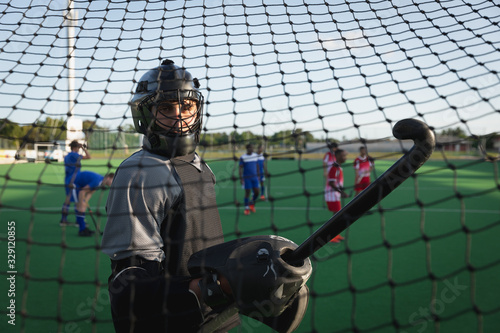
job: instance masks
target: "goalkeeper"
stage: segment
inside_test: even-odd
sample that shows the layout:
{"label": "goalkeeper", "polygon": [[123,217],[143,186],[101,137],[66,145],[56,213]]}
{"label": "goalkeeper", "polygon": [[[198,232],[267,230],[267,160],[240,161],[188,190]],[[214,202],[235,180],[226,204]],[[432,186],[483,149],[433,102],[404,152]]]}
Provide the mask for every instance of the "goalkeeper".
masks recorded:
{"label": "goalkeeper", "polygon": [[[198,91],[199,83],[188,71],[175,65],[169,60],[164,60],[162,65],[149,71],[141,78],[131,102],[131,109],[136,131],[144,135],[143,148],[122,162],[115,175],[106,206],[108,217],[102,239],[102,249],[111,259],[111,274],[109,280],[109,289],[113,322],[117,332],[197,332],[204,322],[217,314],[208,304],[224,303],[232,292],[224,278],[219,276],[210,281],[202,280],[202,276],[190,277],[186,263],[193,253],[223,242],[223,232],[216,204],[214,187],[215,177],[210,169],[195,152],[202,127],[203,95]],[[225,332],[239,324],[239,317],[235,314],[220,327],[220,331]],[[202,290],[207,290],[207,285],[217,291],[211,296],[203,296]]]}
{"label": "goalkeeper", "polygon": [[[113,321],[116,332],[196,332],[210,328],[210,332],[226,332],[239,324],[239,316],[231,310],[235,303],[241,314],[255,318],[280,332],[292,332],[300,323],[307,307],[308,289],[304,285],[310,275],[310,266],[300,267],[282,264],[281,250],[274,251],[264,241],[248,242],[246,250],[238,248],[239,260],[223,259],[236,244],[223,242],[223,233],[215,198],[215,177],[210,169],[195,152],[202,127],[203,95],[198,91],[199,83],[189,72],[166,59],[160,66],[147,72],[140,80],[130,104],[136,130],[144,135],[143,148],[122,162],[116,172],[106,206],[108,218],[102,239],[102,251],[111,258],[111,273],[108,283]],[[271,240],[287,247],[290,243],[272,235]],[[233,269],[231,264],[238,263]]]}

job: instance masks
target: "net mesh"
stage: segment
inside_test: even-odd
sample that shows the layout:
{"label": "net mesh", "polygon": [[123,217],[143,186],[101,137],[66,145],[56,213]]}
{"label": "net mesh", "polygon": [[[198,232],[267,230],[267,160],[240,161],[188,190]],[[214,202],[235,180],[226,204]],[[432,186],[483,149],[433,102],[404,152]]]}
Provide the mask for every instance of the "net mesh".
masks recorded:
{"label": "net mesh", "polygon": [[[414,118],[425,122],[437,133],[437,152],[423,169],[345,233],[346,241],[326,246],[313,256],[315,271],[308,285],[313,295],[300,332],[385,332],[494,331],[500,328],[500,308],[494,296],[499,294],[500,249],[494,237],[500,227],[498,164],[500,111],[499,1],[341,1],[299,0],[113,1],[30,1],[0,2],[0,136],[1,168],[0,215],[7,224],[0,233],[7,266],[2,266],[2,292],[9,292],[9,301],[2,324],[10,330],[33,331],[112,331],[106,287],[109,270],[107,258],[99,250],[99,237],[81,240],[68,228],[60,230],[58,223],[63,196],[64,165],[49,151],[42,158],[52,163],[24,164],[41,158],[33,153],[35,144],[56,144],[54,150],[67,150],[68,137],[84,140],[93,159],[82,167],[103,174],[115,170],[121,161],[142,146],[142,137],[135,132],[128,103],[142,74],[169,58],[199,79],[206,103],[199,154],[210,163],[218,182],[216,189],[226,239],[261,234],[279,234],[300,243],[330,217],[323,199],[323,160],[328,139],[350,152],[345,168],[345,188],[354,188],[351,163],[362,144],[376,160],[372,180],[390,166],[412,143],[393,141],[392,128],[399,119]],[[266,200],[259,204],[262,218],[250,226],[243,214],[243,194],[239,182],[237,161],[247,143],[263,144],[268,161]],[[99,190],[93,197],[87,219],[101,229],[106,221],[106,190]],[[251,332],[260,326],[246,321],[238,331]],[[69,128],[76,118],[82,120],[82,128],[71,134]]]}

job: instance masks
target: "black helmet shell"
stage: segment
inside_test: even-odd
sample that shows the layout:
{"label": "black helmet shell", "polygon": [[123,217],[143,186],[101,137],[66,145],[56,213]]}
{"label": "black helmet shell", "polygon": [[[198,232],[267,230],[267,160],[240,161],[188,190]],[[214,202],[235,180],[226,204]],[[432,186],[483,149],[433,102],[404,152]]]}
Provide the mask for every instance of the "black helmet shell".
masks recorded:
{"label": "black helmet shell", "polygon": [[[199,141],[200,133],[202,125],[203,107],[203,96],[199,90],[199,82],[186,70],[176,65],[170,60],[164,60],[160,66],[150,70],[143,75],[137,85],[136,91],[130,103],[133,120],[136,131],[145,135],[145,148],[166,155],[174,157],[189,154],[195,150]],[[198,105],[198,114],[190,132],[181,134],[177,133],[170,133],[162,129],[155,125],[155,118],[153,112],[153,106],[164,100],[179,100],[188,99],[195,100]]]}

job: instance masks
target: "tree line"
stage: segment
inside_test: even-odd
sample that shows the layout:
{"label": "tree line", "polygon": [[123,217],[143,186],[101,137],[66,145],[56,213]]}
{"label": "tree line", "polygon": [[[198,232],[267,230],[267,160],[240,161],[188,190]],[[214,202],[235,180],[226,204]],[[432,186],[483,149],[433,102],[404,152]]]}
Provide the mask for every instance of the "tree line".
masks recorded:
{"label": "tree line", "polygon": [[[217,133],[201,132],[200,146],[216,149],[228,149],[233,146],[245,146],[248,142],[256,145],[263,144],[277,147],[301,149],[305,148],[306,143],[315,142],[324,142],[324,139],[317,139],[309,132],[298,128],[294,130],[285,130],[266,136],[255,134],[250,131],[223,133]],[[32,148],[33,144],[39,142],[54,142],[66,139],[67,132],[65,119],[48,117],[32,124],[24,125],[13,122],[8,119],[0,119],[0,148],[9,149]],[[94,149],[105,149],[113,147],[135,147],[140,146],[134,126],[130,124],[113,129],[97,125],[95,120],[83,120],[83,131],[86,135],[89,148]],[[445,136],[451,136],[474,142],[479,141],[477,137],[468,135],[461,127],[442,130],[439,134]],[[496,132],[480,138],[487,149],[493,148],[495,141],[499,136]]]}
{"label": "tree line", "polygon": [[[67,135],[66,122],[63,118],[55,118],[47,117],[46,119],[36,121],[35,123],[24,125],[13,122],[8,119],[0,119],[0,129],[1,147],[4,148],[16,149],[23,148],[31,148],[34,143],[43,142],[55,142],[61,140],[65,140]],[[83,131],[87,133],[96,130],[103,129],[95,124],[95,121],[83,120]]]}
{"label": "tree line", "polygon": [[257,146],[261,144],[281,147],[303,149],[308,142],[322,142],[325,140],[317,139],[310,133],[299,128],[295,130],[286,130],[275,133],[270,136],[266,136],[255,134],[250,131],[244,131],[240,133],[236,131],[233,131],[229,133],[201,133],[200,146],[217,148],[218,147],[224,148],[225,146],[232,145],[244,146],[248,143],[251,143]]}
{"label": "tree line", "polygon": [[[8,119],[0,119],[0,148],[9,149],[32,148],[33,144],[39,142],[54,142],[66,139],[67,131],[65,118],[47,118],[32,124],[24,125],[13,122]],[[255,145],[264,144],[282,147],[302,149],[309,142],[322,142],[322,139],[317,139],[309,132],[298,128],[294,130],[286,130],[275,133],[270,136],[266,136],[255,134],[250,131],[223,133],[215,133],[201,132],[200,146],[224,149],[234,145],[243,146],[250,142]],[[132,123],[115,129],[99,126],[92,120],[83,120],[83,131],[86,135],[89,149],[103,149],[115,146],[122,147],[126,146],[133,147],[138,145],[137,134]]]}

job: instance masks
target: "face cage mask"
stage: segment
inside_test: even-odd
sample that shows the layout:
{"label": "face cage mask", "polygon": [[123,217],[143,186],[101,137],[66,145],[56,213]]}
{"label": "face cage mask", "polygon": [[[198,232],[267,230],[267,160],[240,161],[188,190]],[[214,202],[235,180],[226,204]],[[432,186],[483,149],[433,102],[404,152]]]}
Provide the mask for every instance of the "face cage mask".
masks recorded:
{"label": "face cage mask", "polygon": [[[182,91],[184,90],[175,90],[171,91],[161,91],[156,94],[149,95],[138,105],[141,115],[144,120],[144,126],[147,132],[168,137],[179,137],[197,134],[201,128],[203,97],[203,95],[199,92],[192,90]],[[183,100],[190,100],[195,102],[196,106],[196,111],[187,118],[173,117],[164,115],[164,119],[171,120],[172,124],[168,126],[163,123],[163,127],[158,124],[155,114],[159,105],[164,102],[177,102],[182,110]],[[194,119],[191,124],[188,125],[192,117]],[[179,127],[176,126],[180,123]]]}

